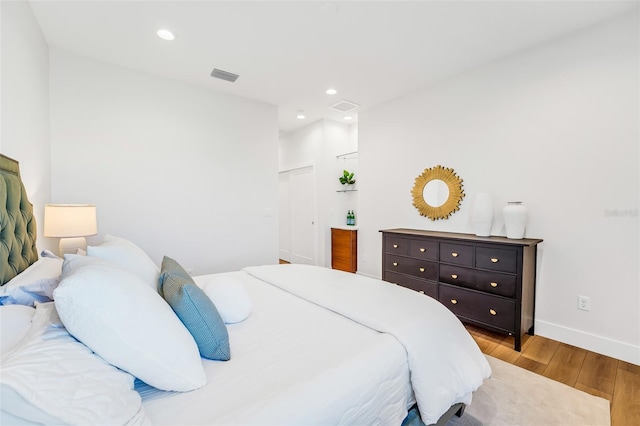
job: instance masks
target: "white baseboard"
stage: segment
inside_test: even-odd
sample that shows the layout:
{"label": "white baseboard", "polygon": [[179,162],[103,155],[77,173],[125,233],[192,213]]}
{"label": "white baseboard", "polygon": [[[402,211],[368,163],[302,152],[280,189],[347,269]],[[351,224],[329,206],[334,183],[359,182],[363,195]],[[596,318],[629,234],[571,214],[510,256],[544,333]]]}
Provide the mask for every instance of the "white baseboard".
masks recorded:
{"label": "white baseboard", "polygon": [[628,343],[618,341],[578,330],[539,320],[535,320],[535,334],[594,352],[634,364],[640,365],[640,346],[636,346]]}

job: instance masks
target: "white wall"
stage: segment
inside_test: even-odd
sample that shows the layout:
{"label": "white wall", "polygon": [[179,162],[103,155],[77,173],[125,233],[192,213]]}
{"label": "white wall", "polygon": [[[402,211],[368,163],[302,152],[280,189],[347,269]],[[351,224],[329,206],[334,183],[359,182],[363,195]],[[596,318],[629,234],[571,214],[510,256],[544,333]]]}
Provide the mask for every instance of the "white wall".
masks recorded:
{"label": "white wall", "polygon": [[347,125],[330,120],[319,120],[300,129],[280,136],[279,153],[279,171],[284,171],[314,165],[316,177],[316,218],[318,249],[317,265],[331,267],[331,226],[345,225],[346,209],[357,209],[357,195],[340,193],[336,192],[340,185],[338,179],[338,162],[335,156],[348,152],[357,151],[357,125],[354,131],[354,125]]}
{"label": "white wall", "polygon": [[[508,200],[524,201],[530,215],[526,236],[545,239],[539,249],[536,319],[537,334],[640,364],[639,190],[639,71],[638,16],[621,17],[477,69],[416,93],[359,114],[360,182],[359,271],[381,277],[381,228],[401,227],[472,233],[471,214],[474,196],[481,191],[492,195],[496,214],[493,235],[505,235],[500,210]],[[448,220],[434,222],[420,216],[413,206],[410,193],[415,178],[426,168],[440,164],[454,169],[464,181],[465,196],[460,209]],[[578,294],[591,297],[591,311],[577,310]],[[617,209],[628,216],[608,215]]]}
{"label": "white wall", "polygon": [[51,49],[51,126],[53,201],[61,203],[95,203],[97,207],[99,236],[89,239],[90,245],[99,242],[104,234],[123,236],[137,243],[159,264],[164,254],[172,257],[196,274],[235,270],[250,264],[277,263],[278,247],[277,229],[278,147],[277,110],[274,106],[227,95],[97,61],[56,49]]}
{"label": "white wall", "polygon": [[1,63],[0,82],[1,86],[0,127],[0,152],[19,161],[22,179],[24,183],[30,200],[34,206],[38,236],[37,245],[39,249],[55,249],[57,243],[43,237],[43,219],[44,205],[50,201],[51,196],[50,173],[49,114],[48,47],[28,3],[24,2],[6,2],[0,2],[1,18]]}

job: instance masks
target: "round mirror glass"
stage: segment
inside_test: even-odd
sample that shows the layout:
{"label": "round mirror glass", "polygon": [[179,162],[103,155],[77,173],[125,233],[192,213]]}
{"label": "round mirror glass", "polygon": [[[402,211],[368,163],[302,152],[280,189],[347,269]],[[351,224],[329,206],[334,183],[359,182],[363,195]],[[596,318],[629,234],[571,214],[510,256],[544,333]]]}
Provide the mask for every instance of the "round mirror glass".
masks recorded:
{"label": "round mirror glass", "polygon": [[439,207],[443,205],[448,199],[449,195],[449,189],[447,185],[444,181],[438,179],[434,179],[427,183],[424,188],[423,195],[424,201],[428,204],[433,207]]}

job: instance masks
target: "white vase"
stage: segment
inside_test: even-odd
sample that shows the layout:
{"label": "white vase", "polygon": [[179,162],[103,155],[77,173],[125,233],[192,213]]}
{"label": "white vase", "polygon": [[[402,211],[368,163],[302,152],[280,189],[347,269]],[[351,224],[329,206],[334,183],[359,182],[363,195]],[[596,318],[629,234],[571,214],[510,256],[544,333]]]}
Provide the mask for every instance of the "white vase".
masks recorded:
{"label": "white vase", "polygon": [[520,239],[524,238],[525,230],[527,219],[527,208],[520,202],[508,202],[506,206],[503,209],[503,214],[507,238],[514,239]]}
{"label": "white vase", "polygon": [[472,220],[476,237],[477,236],[484,236],[482,237],[490,236],[493,222],[493,205],[489,194],[485,193],[478,193],[475,199],[473,210]]}

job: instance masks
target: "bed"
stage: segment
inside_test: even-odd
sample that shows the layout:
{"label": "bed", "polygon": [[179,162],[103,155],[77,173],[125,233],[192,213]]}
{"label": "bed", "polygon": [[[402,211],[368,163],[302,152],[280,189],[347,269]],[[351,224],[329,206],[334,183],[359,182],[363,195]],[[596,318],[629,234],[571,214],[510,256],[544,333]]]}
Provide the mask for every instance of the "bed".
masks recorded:
{"label": "bed", "polygon": [[340,271],[308,265],[263,265],[237,271],[190,278],[176,260],[166,257],[158,268],[138,246],[122,237],[105,236],[105,243],[87,249],[87,256],[67,255],[62,259],[35,249],[35,221],[19,175],[18,163],[2,155],[0,165],[2,206],[7,206],[0,214],[4,247],[0,315],[2,351],[0,369],[0,424],[130,424],[187,425],[238,424],[303,425],[363,424],[400,425],[418,412],[426,425],[443,421],[472,401],[472,394],[491,373],[488,362],[457,318],[435,300],[390,283]]}

